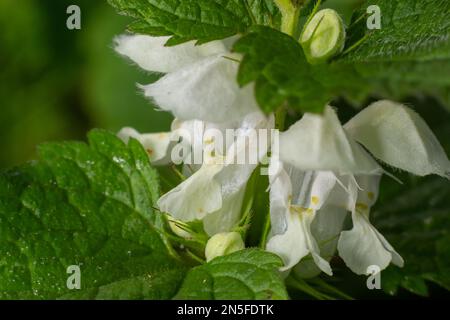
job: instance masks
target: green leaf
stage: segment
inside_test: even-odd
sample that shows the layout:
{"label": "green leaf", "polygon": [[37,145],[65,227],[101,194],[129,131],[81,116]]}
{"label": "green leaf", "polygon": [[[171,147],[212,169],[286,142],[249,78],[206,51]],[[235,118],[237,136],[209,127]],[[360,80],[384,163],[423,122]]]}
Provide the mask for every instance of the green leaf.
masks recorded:
{"label": "green leaf", "polygon": [[366,83],[370,83],[373,88],[371,92],[383,97],[393,100],[402,100],[406,97],[413,95],[423,94],[440,98],[449,106],[449,101],[445,90],[450,88],[450,77],[447,76],[450,72],[450,61],[440,60],[423,62],[413,61],[378,62],[357,63],[353,64],[355,70],[359,73]]}
{"label": "green leaf", "polygon": [[313,66],[307,62],[300,44],[292,37],[271,28],[258,26],[251,29],[250,33],[244,36],[235,43],[234,50],[244,55],[238,75],[238,82],[242,87],[254,81],[256,98],[262,109],[268,113],[285,104],[294,109],[304,112],[321,112],[327,103],[339,97],[345,97],[352,101],[361,102],[371,94],[390,99],[399,100],[412,93],[422,92],[430,94],[438,93],[435,87],[450,87],[449,68],[450,64],[443,60],[424,61],[360,62],[349,63],[345,58],[337,58],[329,63]]}
{"label": "green leaf", "polygon": [[265,25],[273,27],[278,27],[281,22],[281,15],[277,7],[272,0],[245,0],[252,14],[257,25]]}
{"label": "green leaf", "polygon": [[[448,103],[448,97],[445,92],[450,86],[449,72],[450,44],[448,40],[450,33],[450,25],[446,16],[450,8],[450,3],[432,0],[424,1],[380,1],[367,1],[354,13],[353,20],[348,32],[347,50],[364,37],[363,43],[334,61],[338,63],[349,64],[361,75],[361,81],[371,85],[370,93],[390,99],[400,100],[412,94],[422,93],[435,96]],[[381,10],[382,30],[368,30],[366,24],[367,19],[366,10],[369,5],[378,5]]]}
{"label": "green leaf", "polygon": [[366,92],[368,85],[362,81],[360,76],[351,65],[333,63],[315,66],[310,65],[306,60],[301,46],[295,39],[276,30],[266,27],[254,27],[252,32],[238,40],[234,47],[235,51],[244,54],[238,76],[238,81],[241,86],[245,86],[251,82],[255,81],[256,98],[262,109],[266,112],[271,112],[285,103],[295,109],[306,112],[321,112],[327,103],[340,94],[349,93],[362,95]]}
{"label": "green leaf", "polygon": [[415,85],[415,88],[440,87],[450,86],[450,77],[447,76],[450,72],[450,61],[438,60],[422,62],[411,61],[397,62],[369,63],[359,63],[355,64],[355,68],[361,76],[367,79],[371,77],[377,81],[384,84],[388,83],[395,87],[399,88],[402,85],[408,85],[412,89]]}
{"label": "green leaf", "polygon": [[300,110],[322,111],[328,98],[315,93],[323,91],[322,85],[313,79],[311,67],[307,62],[300,44],[288,35],[267,27],[257,27],[249,34],[241,38],[234,46],[234,51],[244,54],[238,75],[238,83],[243,86],[255,81],[256,100],[265,112],[271,112],[287,101]]}
{"label": "green leaf", "polygon": [[201,43],[224,38],[246,32],[249,27],[256,24],[273,25],[279,23],[279,13],[271,1],[265,0],[151,0],[108,0],[119,12],[136,18],[135,22],[129,27],[131,31],[156,36],[172,36],[167,45],[174,45],[191,40],[197,40]]}
{"label": "green leaf", "polygon": [[450,58],[450,21],[448,17],[450,10],[450,2],[438,0],[366,0],[354,17],[364,16],[369,5],[378,5],[381,10],[381,29],[368,31],[366,27],[364,32],[371,34],[369,38],[360,46],[346,56],[345,60],[356,62],[378,61],[430,60]]}
{"label": "green leaf", "polygon": [[424,181],[408,183],[401,191],[394,193],[383,201],[389,202],[389,206],[385,206],[375,211],[376,223],[380,230],[391,242],[405,260],[405,268],[391,267],[382,273],[383,288],[390,294],[395,294],[400,286],[414,293],[426,296],[428,291],[424,280],[430,280],[450,289],[450,283],[448,275],[450,268],[450,255],[447,250],[438,250],[445,242],[448,248],[450,242],[448,231],[450,224],[449,214],[450,182],[439,178],[429,178]]}
{"label": "green leaf", "polygon": [[[89,136],[89,145],[76,142],[53,143],[41,146],[39,150],[41,161],[0,175],[0,298],[52,299],[59,297],[93,299],[139,298],[164,299],[171,298],[176,291],[184,273],[184,268],[177,263],[170,253],[171,249],[162,233],[163,216],[151,209],[159,194],[157,173],[150,166],[146,153],[138,142],[132,139],[128,147],[112,134],[102,131],[92,131]],[[67,268],[72,265],[79,265],[81,272],[81,290],[68,290],[66,284],[68,277]]]}
{"label": "green leaf", "polygon": [[178,299],[193,299],[198,300],[215,299],[219,300],[234,299],[244,300],[249,299],[263,300],[270,299],[288,299],[288,297],[283,282],[277,269],[282,266],[282,262],[280,258],[270,253],[257,249],[248,249],[225,256],[217,258],[202,266],[192,269],[187,275],[181,288],[176,297]]}

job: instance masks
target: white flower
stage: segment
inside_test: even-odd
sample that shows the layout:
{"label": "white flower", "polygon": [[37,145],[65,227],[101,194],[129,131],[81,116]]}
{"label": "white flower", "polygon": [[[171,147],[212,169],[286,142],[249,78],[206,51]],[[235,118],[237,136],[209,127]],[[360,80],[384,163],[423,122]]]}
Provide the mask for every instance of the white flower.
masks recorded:
{"label": "white flower", "polygon": [[358,176],[349,180],[349,189],[350,195],[353,226],[352,230],[342,232],[339,240],[338,247],[339,254],[350,269],[357,274],[364,275],[368,273],[368,268],[373,265],[377,266],[382,270],[386,268],[391,262],[400,267],[403,267],[404,263],[403,259],[369,221],[370,210],[377,200],[381,175],[374,175],[372,176]]}
{"label": "white flower", "polygon": [[[197,120],[185,121],[180,121],[176,118],[172,123],[170,132],[150,133],[141,134],[135,129],[127,127],[121,129],[117,135],[120,139],[126,143],[128,143],[131,138],[138,140],[144,148],[148,154],[149,158],[153,165],[166,165],[172,163],[173,161],[171,154],[172,147],[182,140],[186,147],[190,147],[193,149],[200,146],[201,147],[203,137],[202,135],[205,128],[205,123]],[[185,154],[186,158],[192,154]],[[182,163],[185,159],[181,159]]]}
{"label": "white flower", "polygon": [[[255,129],[268,129],[273,128],[273,118],[269,118],[258,112],[246,116],[239,126],[236,142],[231,144],[224,155],[205,153],[204,162],[200,169],[182,183],[159,199],[158,204],[160,210],[169,214],[176,219],[187,222],[197,220],[203,220],[205,230],[209,235],[231,230],[239,222],[245,190],[248,180],[258,164],[267,153],[269,144],[263,149],[258,143],[258,136],[254,135]],[[243,153],[248,154],[257,154],[256,163],[237,164],[236,158]]]}
{"label": "white flower", "polygon": [[171,133],[140,134],[139,132],[132,128],[125,127],[118,133],[118,137],[128,144],[129,139],[133,138],[139,141],[145,149],[152,163],[161,163],[165,164],[168,162],[167,158],[169,147],[171,143]]}
{"label": "white flower", "polygon": [[[225,131],[226,128],[236,126],[234,122],[219,124],[210,123],[198,120],[182,121],[176,118],[172,123],[170,132],[150,133],[146,133],[142,134],[132,128],[124,128],[116,135],[126,143],[132,138],[138,140],[147,152],[153,165],[167,165],[175,162],[179,164],[183,163],[188,164],[190,169],[187,173],[192,170],[196,171],[197,166],[194,162],[194,152],[199,149],[202,155],[205,131],[214,130]],[[172,154],[173,148],[179,145],[184,152],[179,154]]]}
{"label": "white flower", "polygon": [[314,261],[321,270],[330,275],[332,274],[331,268],[328,262],[321,257],[318,245],[312,234],[311,227],[317,212],[323,206],[326,199],[336,183],[333,173],[329,172],[303,172],[290,166],[284,166],[280,163],[276,164],[272,162],[271,166],[276,166],[281,169],[275,176],[271,176],[271,189],[270,194],[272,225],[272,231],[273,235],[267,245],[267,250],[276,253],[284,260],[285,264],[283,270],[287,270],[293,267],[303,258],[311,254]]}
{"label": "white flower", "polygon": [[[161,210],[182,221],[203,220],[206,233],[213,234],[230,230],[239,220],[247,181],[259,162],[267,153],[268,147],[256,150],[250,150],[257,137],[253,137],[250,131],[259,128],[273,128],[273,121],[261,114],[255,100],[252,85],[240,89],[237,83],[238,61],[241,57],[229,51],[229,44],[236,39],[232,38],[197,46],[193,41],[171,47],[164,45],[170,37],[130,36],[121,36],[116,39],[116,49],[119,53],[128,57],[145,70],[167,74],[151,85],[142,86],[146,96],[152,98],[161,109],[172,112],[177,119],[172,126],[172,133],[165,134],[171,139],[160,141],[155,139],[161,135],[142,135],[130,129],[124,129],[120,134],[121,138],[126,141],[131,137],[138,139],[148,151],[154,164],[164,164],[173,159],[171,142],[178,136],[182,139],[193,149],[198,150],[206,141],[198,129],[214,128],[224,133],[226,129],[241,128],[239,135],[248,138],[249,142],[241,146],[237,143],[225,145],[224,154],[210,154],[206,152],[206,161],[200,166],[190,157],[183,155],[180,162],[190,165],[190,176],[181,184],[160,198],[158,204]],[[244,165],[237,165],[235,160],[243,152],[257,155],[258,162]]]}
{"label": "white flower", "polygon": [[350,173],[359,174],[371,174],[383,171],[375,160],[351,137],[346,132],[339,121],[335,111],[330,107],[326,107],[323,115],[315,114],[305,114],[303,118],[295,124],[287,131],[280,135],[280,159],[284,162],[288,163],[304,171],[333,171],[339,174],[346,174]]}
{"label": "white flower", "polygon": [[147,97],[152,98],[161,109],[172,112],[176,117],[182,120],[191,120],[195,119],[209,122],[220,123],[238,120],[248,114],[259,110],[254,96],[252,84],[241,89],[236,81],[239,64],[235,59],[240,59],[240,56],[230,53],[223,41],[214,41],[207,44],[196,46],[193,41],[171,47],[163,46],[170,37],[132,36],[121,36],[116,39],[116,51],[128,57],[146,70],[168,73],[159,80],[152,84],[142,87]]}
{"label": "white flower", "polygon": [[[317,213],[315,218],[311,225],[311,232],[319,247],[321,257],[328,262],[335,254],[340,234],[343,228],[345,220],[348,214],[347,209],[335,205],[325,204]],[[321,270],[318,268],[313,259],[307,257],[303,259],[296,265],[294,270],[295,274],[301,278],[312,278],[320,274]]]}
{"label": "white flower", "polygon": [[450,162],[438,140],[425,122],[417,113],[405,106],[390,101],[384,100],[375,103],[365,109],[348,122],[345,126],[345,130],[355,139],[366,147],[375,157],[392,166],[412,173],[419,176],[435,174],[442,176],[450,177]]}
{"label": "white flower", "polygon": [[196,46],[194,41],[188,42],[184,44],[175,46],[164,46],[170,37],[155,37],[144,35],[122,35],[115,39],[116,45],[115,49],[119,53],[129,58],[145,70],[153,72],[168,73],[176,71],[188,65],[196,62],[201,59],[212,55],[225,53],[226,49],[223,43],[219,41],[214,41],[200,46]]}
{"label": "white flower", "polygon": [[220,185],[214,178],[223,168],[223,159],[220,157],[215,157],[205,153],[204,158],[204,163],[201,168],[190,177],[162,197],[158,201],[158,205],[161,211],[168,213],[176,219],[183,221],[201,220],[209,213],[219,210],[222,206],[221,188]]}
{"label": "white flower", "polygon": [[[272,231],[273,235],[267,246],[268,250],[280,255],[285,261],[285,269],[289,269],[296,265],[301,259],[310,254],[318,268],[330,275],[331,271],[325,262],[330,259],[337,245],[340,255],[351,270],[358,274],[366,274],[369,266],[376,265],[382,269],[386,268],[391,262],[399,266],[403,266],[403,260],[387,241],[371,224],[369,220],[370,209],[377,200],[380,178],[384,171],[356,141],[360,142],[379,159],[393,166],[421,175],[435,173],[447,177],[450,170],[450,162],[433,133],[418,115],[404,106],[387,101],[381,101],[370,106],[353,119],[343,129],[334,111],[329,106],[322,116],[308,114],[280,137],[280,172],[272,178],[271,187]],[[343,210],[352,213],[353,226],[351,230],[342,232],[338,242],[336,237],[343,225]],[[314,274],[314,268],[309,265],[306,274]],[[313,224],[315,217],[321,215],[320,223]],[[320,243],[324,242],[329,246],[325,249]]]}
{"label": "white flower", "polygon": [[[186,121],[174,120],[171,133],[141,134],[134,130],[129,128],[122,129],[118,136],[126,142],[132,137],[141,142],[149,154],[152,163],[156,165],[167,164],[173,161],[175,150],[176,142],[181,138],[184,146],[189,148],[189,153],[181,154],[179,160],[187,165],[189,169],[184,171],[189,175],[186,180],[159,199],[158,204],[160,210],[169,214],[174,218],[183,221],[203,220],[205,231],[210,235],[231,230],[240,219],[242,205],[246,188],[247,182],[254,170],[267,153],[270,145],[269,138],[265,144],[260,144],[260,137],[256,134],[258,129],[272,129],[274,125],[273,117],[268,118],[259,111],[248,115],[241,120],[220,124],[210,123],[196,120]],[[235,139],[222,141],[226,152],[212,155],[204,147],[212,143],[208,134],[209,130],[220,133],[225,138],[227,129],[238,129],[235,133]],[[238,160],[241,155],[255,157],[254,162],[246,162],[240,165]],[[205,153],[201,159],[202,165],[195,163],[195,149]],[[165,140],[160,140],[163,136]]]}

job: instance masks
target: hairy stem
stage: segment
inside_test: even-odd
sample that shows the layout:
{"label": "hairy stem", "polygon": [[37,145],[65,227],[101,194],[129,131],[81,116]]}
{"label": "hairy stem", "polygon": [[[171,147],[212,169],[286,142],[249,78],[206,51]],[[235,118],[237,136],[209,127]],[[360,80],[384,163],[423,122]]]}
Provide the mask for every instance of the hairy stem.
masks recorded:
{"label": "hairy stem", "polygon": [[282,15],[282,20],[281,31],[289,35],[294,36],[298,25],[300,10],[303,1],[295,0],[274,0],[279,9]]}

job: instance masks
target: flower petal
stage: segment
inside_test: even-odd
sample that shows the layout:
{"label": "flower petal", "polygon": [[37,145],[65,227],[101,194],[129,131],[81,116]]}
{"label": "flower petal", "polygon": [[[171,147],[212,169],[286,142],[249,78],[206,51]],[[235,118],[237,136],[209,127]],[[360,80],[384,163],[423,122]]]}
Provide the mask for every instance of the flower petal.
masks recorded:
{"label": "flower petal", "polygon": [[161,109],[172,112],[176,117],[182,120],[190,120],[195,119],[217,123],[229,122],[239,119],[248,114],[260,110],[255,100],[252,84],[241,89],[237,83],[236,79],[239,64],[220,55],[216,55],[202,60],[165,76],[155,83],[143,87],[146,96],[153,99]]}
{"label": "flower petal", "polygon": [[298,122],[291,127],[287,132],[281,134],[280,139],[280,157],[282,161],[289,163],[304,171],[333,171],[339,174],[354,173],[364,173],[369,174],[381,171],[379,166],[363,148],[350,138],[346,134],[335,112],[331,107],[327,107],[323,115],[307,114]]}
{"label": "flower petal", "polygon": [[[271,226],[271,235],[282,235],[287,231],[288,227],[286,213],[290,205],[292,197],[292,188],[291,179],[287,172],[283,167],[283,164],[279,161],[271,157],[269,172],[272,171],[272,175],[269,176],[270,182],[270,204]],[[304,172],[298,171],[303,177]]]}
{"label": "flower petal", "polygon": [[330,260],[335,253],[340,233],[343,229],[344,221],[347,216],[348,212],[344,209],[331,206],[326,206],[318,212],[312,226],[312,233],[316,240],[319,246],[321,254],[326,260]]}
{"label": "flower petal", "polygon": [[242,208],[245,192],[245,184],[243,188],[231,193],[222,194],[222,207],[218,210],[212,213],[207,215],[203,220],[204,229],[207,234],[211,236],[219,233],[224,232],[231,231],[236,225],[240,221]]}
{"label": "flower petal", "polygon": [[[313,236],[317,243],[320,250],[320,254],[325,261],[330,261],[336,251],[340,233],[341,233],[345,219],[348,213],[345,209],[327,205],[318,211],[314,220],[311,226],[311,231]],[[319,275],[321,271],[313,260],[308,260],[304,259],[295,267],[294,271],[296,275],[302,278],[311,278]]]}
{"label": "flower petal", "polygon": [[368,272],[368,267],[373,265],[377,266],[382,270],[386,268],[393,259],[393,255],[389,249],[393,247],[386,248],[378,233],[370,223],[365,215],[357,212],[352,213],[353,223],[353,230],[342,232],[338,244],[338,248],[339,254],[350,269],[355,273],[361,275],[366,275]]}
{"label": "flower petal", "polygon": [[315,263],[321,270],[330,275],[332,275],[332,271],[328,262],[321,257],[317,243],[311,233],[311,224],[314,219],[315,215],[314,211],[300,208],[291,208],[286,211],[286,217],[288,229],[283,235],[276,235],[271,238],[268,243],[266,249],[280,256],[283,260],[285,264],[281,271],[285,271],[291,269],[301,261],[305,257],[310,253]]}
{"label": "flower petal", "polygon": [[404,265],[404,260],[396,251],[385,238],[385,237],[374,228],[374,232],[377,234],[378,238],[387,251],[388,251],[391,253],[392,257],[392,263],[399,267],[403,267]]}
{"label": "flower petal", "polygon": [[357,199],[357,204],[362,204],[363,207],[371,208],[375,204],[378,199],[379,195],[379,191],[382,175],[363,175],[361,176],[356,176],[354,182],[352,183],[356,183]]}
{"label": "flower petal", "polygon": [[[267,154],[269,144],[264,145],[259,143],[261,136],[257,134],[256,129],[269,129],[274,126],[273,119],[266,117],[263,113],[257,112],[246,116],[242,121],[236,135],[237,141],[231,144],[228,148],[224,167],[214,178],[221,187],[223,205],[221,209],[205,217],[204,222],[204,226],[205,230],[208,234],[213,235],[220,232],[229,231],[238,223],[241,217],[242,206],[248,181],[261,160],[263,156]],[[238,164],[239,156],[244,155],[246,162]],[[254,156],[255,163],[249,161]]]}
{"label": "flower petal", "polygon": [[295,266],[300,260],[308,255],[309,251],[305,237],[304,231],[298,214],[291,214],[288,209],[285,213],[287,228],[286,232],[283,234],[276,235],[270,238],[265,249],[268,251],[276,254],[281,257],[284,262],[284,266],[281,271],[288,270]]}
{"label": "flower petal", "polygon": [[[326,194],[330,192],[334,185],[325,182],[327,175],[317,175],[313,172],[303,172],[291,166],[280,163],[277,159],[272,158],[271,167],[277,167],[278,171],[272,170],[277,173],[270,177],[271,182],[270,191],[270,206],[272,226],[271,237],[267,245],[267,250],[279,255],[284,260],[285,264],[282,270],[285,271],[290,269],[300,262],[304,257],[310,254],[318,267],[327,274],[332,275],[330,264],[320,256],[320,251],[315,239],[312,234],[311,227],[317,212],[313,208],[319,208],[326,198]],[[332,175],[333,183],[335,180],[334,174]],[[324,200],[319,200],[320,196]]]}
{"label": "flower petal", "polygon": [[292,203],[301,207],[306,208],[313,209],[317,211],[326,203],[332,191],[335,187],[337,182],[337,178],[332,172],[326,171],[318,171],[316,172],[310,171],[304,174],[303,180],[296,180],[301,183],[301,187],[296,187],[294,181],[294,189],[298,189],[298,196],[292,198]]}
{"label": "flower petal", "polygon": [[205,57],[226,52],[225,46],[219,41],[215,41],[199,46],[195,46],[195,40],[175,46],[164,46],[170,37],[154,37],[143,35],[122,35],[115,39],[116,46],[115,49],[120,54],[128,57],[142,68],[148,71],[167,73],[175,71],[183,67],[196,62]]}
{"label": "flower petal", "polygon": [[[273,127],[273,119],[259,112],[254,114],[250,114],[243,118],[238,125],[229,122],[230,129],[239,128],[236,135],[236,142],[231,142],[224,156],[217,152],[205,149],[214,142],[208,142],[208,129],[213,129],[221,134],[226,132],[226,124],[220,125],[198,121],[174,122],[172,126],[174,133],[188,140],[189,144],[202,144],[204,154],[202,167],[176,188],[165,195],[159,201],[160,209],[183,221],[189,221],[202,218],[205,230],[210,236],[221,232],[230,231],[240,221],[243,200],[248,180],[263,157],[268,151],[268,145],[264,148],[258,143],[260,136],[254,133],[259,129],[268,129]],[[236,157],[251,152],[257,153],[255,163],[247,163],[237,164]],[[245,143],[237,143],[242,140]]]}
{"label": "flower petal", "polygon": [[349,186],[350,198],[353,203],[352,213],[353,229],[349,231],[342,232],[339,240],[338,247],[339,253],[349,268],[354,272],[358,274],[367,274],[369,266],[376,265],[382,270],[386,268],[391,262],[399,266],[403,266],[403,259],[369,221],[369,215],[371,206],[375,203],[378,197],[378,193],[381,175],[374,175],[370,176],[358,176],[350,180]]}
{"label": "flower petal", "polygon": [[221,186],[214,180],[214,176],[222,169],[222,165],[216,164],[212,164],[206,163],[199,170],[186,180],[175,188],[164,195],[158,201],[158,206],[161,211],[169,214],[176,219],[186,222],[203,219],[206,215],[219,210],[222,206]]}
{"label": "flower petal", "polygon": [[150,160],[153,164],[166,164],[170,162],[170,159],[168,159],[168,154],[170,145],[172,141],[170,133],[141,134],[133,128],[124,128],[118,133],[118,137],[128,144],[129,139],[133,138],[139,141],[143,146],[147,152],[149,156]]}
{"label": "flower petal", "polygon": [[320,254],[320,250],[315,238],[313,237],[311,229],[311,225],[315,218],[316,214],[313,210],[310,209],[305,211],[302,215],[302,219],[303,229],[305,233],[305,237],[309,251],[312,256],[314,261],[318,268],[327,274],[331,276],[333,274],[329,262],[324,259]]}
{"label": "flower petal", "polygon": [[376,157],[390,165],[412,173],[421,176],[432,174],[437,174],[443,176],[450,177],[450,162],[438,140],[422,118],[417,113],[405,106],[389,101],[385,100],[374,103],[362,111],[346,124],[345,128],[352,137],[361,143]]}

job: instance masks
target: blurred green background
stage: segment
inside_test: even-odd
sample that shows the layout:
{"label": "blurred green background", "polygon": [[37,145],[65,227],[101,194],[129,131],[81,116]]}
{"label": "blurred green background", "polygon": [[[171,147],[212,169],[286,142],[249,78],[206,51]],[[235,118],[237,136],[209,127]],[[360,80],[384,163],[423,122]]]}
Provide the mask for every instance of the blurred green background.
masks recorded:
{"label": "blurred green background", "polygon": [[[86,0],[0,0],[0,139],[1,143],[0,168],[10,167],[35,157],[36,145],[42,142],[69,139],[84,139],[87,131],[93,128],[103,128],[116,131],[125,126],[132,126],[142,131],[154,131],[167,130],[170,123],[170,116],[166,113],[155,111],[153,107],[138,91],[135,84],[151,82],[152,76],[141,71],[113,51],[113,36],[123,33],[130,19],[120,16],[103,0],[92,1]],[[82,30],[67,30],[66,21],[69,16],[66,12],[67,7],[73,3],[81,7]]]}

